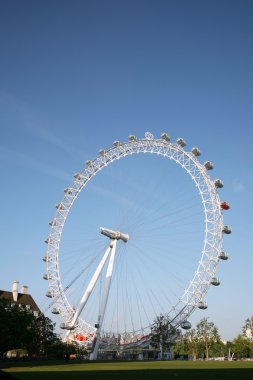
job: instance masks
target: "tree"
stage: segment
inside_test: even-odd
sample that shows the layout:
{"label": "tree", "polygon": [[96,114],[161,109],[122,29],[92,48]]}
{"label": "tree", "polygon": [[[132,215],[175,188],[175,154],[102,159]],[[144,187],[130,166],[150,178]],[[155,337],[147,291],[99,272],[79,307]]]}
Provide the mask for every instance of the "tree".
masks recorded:
{"label": "tree", "polygon": [[185,338],[187,343],[186,343],[188,348],[188,352],[192,357],[195,361],[198,355],[200,346],[199,342],[199,338],[195,329],[191,329],[185,333]]}
{"label": "tree", "polygon": [[54,332],[54,325],[49,318],[40,313],[39,316],[35,316],[31,310],[27,310],[25,306],[19,306],[10,302],[9,300],[4,299],[0,299],[0,318],[1,322],[0,327],[0,353],[3,353],[11,349],[17,349],[22,348],[27,349],[30,355],[34,354],[39,355],[46,355],[49,347],[60,340]]}
{"label": "tree", "polygon": [[225,344],[220,340],[216,341],[218,342],[214,342],[214,343],[210,350],[210,356],[215,357],[223,357],[227,356],[228,352],[229,349],[227,345]]}
{"label": "tree", "polygon": [[30,354],[43,355],[47,355],[49,350],[51,353],[51,347],[58,343],[59,339],[57,335],[54,331],[55,324],[47,317],[46,317],[41,313],[39,313],[38,317],[33,317],[30,324],[27,327],[28,331],[27,335],[26,346]]}
{"label": "tree", "polygon": [[13,304],[8,300],[4,299],[0,299],[0,318],[1,322],[0,327],[0,352],[3,353],[11,349],[16,348],[26,348],[25,345],[27,338],[28,329],[27,328],[30,324],[33,317],[30,312],[29,314],[26,309],[22,307],[20,308]]}
{"label": "tree", "polygon": [[191,330],[182,335],[180,340],[175,344],[174,349],[174,354],[177,355],[191,355],[193,358],[193,360],[196,360],[197,355],[198,351],[198,341],[196,337],[196,332],[195,330]]}
{"label": "tree", "polygon": [[232,351],[235,355],[236,357],[241,358],[249,358],[253,356],[253,342],[246,338],[242,335],[239,335],[233,340],[232,345]]}
{"label": "tree", "polygon": [[151,340],[150,342],[153,347],[160,350],[161,354],[161,358],[164,359],[164,354],[166,350],[169,350],[173,343],[177,334],[177,330],[172,326],[170,320],[168,316],[160,314],[160,316],[157,316],[153,323],[152,327],[151,328]]}
{"label": "tree", "polygon": [[180,340],[175,343],[174,348],[173,350],[175,355],[188,355],[188,347],[187,342],[185,338],[185,335],[183,335]]}
{"label": "tree", "polygon": [[192,329],[188,331],[183,335],[182,334],[181,340],[175,345],[174,349],[174,353],[180,355],[191,355],[194,361],[197,357],[199,353],[199,339],[198,337],[195,329]]}
{"label": "tree", "polygon": [[210,349],[214,347],[215,343],[219,342],[220,340],[217,327],[215,326],[213,322],[208,322],[208,318],[203,318],[197,325],[196,327],[197,335],[199,343],[199,347],[202,352],[203,353],[206,360],[208,360],[209,356],[209,353]]}
{"label": "tree", "polygon": [[242,328],[242,330],[243,334],[240,334],[233,340],[231,348],[236,357],[241,358],[249,358],[253,357],[253,316],[246,319],[245,324]]}
{"label": "tree", "polygon": [[245,337],[250,340],[253,341],[253,316],[250,316],[252,317],[246,319],[245,324],[242,329],[243,330],[243,334],[244,336]]}

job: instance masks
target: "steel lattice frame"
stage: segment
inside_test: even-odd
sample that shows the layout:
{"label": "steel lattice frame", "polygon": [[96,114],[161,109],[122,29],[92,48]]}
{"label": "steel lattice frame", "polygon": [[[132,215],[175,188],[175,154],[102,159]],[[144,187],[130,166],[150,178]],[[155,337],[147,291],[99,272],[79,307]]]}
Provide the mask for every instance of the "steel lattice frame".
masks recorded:
{"label": "steel lattice frame", "polygon": [[[51,229],[50,234],[47,240],[47,252],[45,260],[47,264],[47,274],[43,277],[48,280],[50,293],[53,299],[55,307],[59,312],[64,322],[68,324],[73,316],[74,311],[68,300],[63,287],[59,271],[59,251],[61,236],[66,219],[71,208],[76,198],[89,181],[101,170],[106,166],[112,164],[114,161],[130,155],[144,153],[161,155],[174,161],[182,167],[190,176],[195,183],[201,197],[202,201],[205,218],[205,233],[204,244],[200,261],[197,269],[191,282],[178,302],[168,313],[173,325],[177,327],[191,315],[203,299],[208,289],[215,274],[219,259],[219,255],[222,250],[222,245],[223,235],[222,231],[223,225],[223,218],[220,206],[220,201],[215,184],[209,175],[205,166],[201,164],[193,153],[185,151],[182,146],[177,143],[172,143],[164,139],[155,139],[151,134],[146,133],[144,139],[133,139],[124,143],[115,142],[113,147],[106,151],[100,151],[100,155],[95,159],[91,161],[87,161],[87,165],[83,171],[75,175],[72,184],[68,188],[64,190],[65,194],[60,203],[56,206],[57,210],[54,218],[51,223]],[[79,317],[75,333],[79,334],[83,334],[88,337],[88,341],[92,341],[95,328]]]}

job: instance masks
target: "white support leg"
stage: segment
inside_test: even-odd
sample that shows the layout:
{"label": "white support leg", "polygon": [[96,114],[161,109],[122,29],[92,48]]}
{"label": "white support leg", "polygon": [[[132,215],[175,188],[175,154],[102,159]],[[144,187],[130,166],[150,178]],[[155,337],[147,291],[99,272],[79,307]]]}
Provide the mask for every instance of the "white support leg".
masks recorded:
{"label": "white support leg", "polygon": [[111,245],[112,248],[110,257],[107,270],[102,299],[100,310],[98,318],[98,325],[94,341],[94,347],[90,357],[91,360],[96,360],[97,358],[100,340],[100,335],[104,317],[107,304],[110,287],[113,270],[115,258],[116,248],[116,240],[112,240]]}
{"label": "white support leg", "polygon": [[[79,306],[76,311],[74,316],[69,325],[69,327],[73,327],[87,302],[91,293],[92,293],[94,287],[99,277],[109,255],[112,249],[111,244],[110,245],[107,249],[95,272],[80,302]],[[65,342],[70,334],[70,330],[68,330],[65,336]]]}

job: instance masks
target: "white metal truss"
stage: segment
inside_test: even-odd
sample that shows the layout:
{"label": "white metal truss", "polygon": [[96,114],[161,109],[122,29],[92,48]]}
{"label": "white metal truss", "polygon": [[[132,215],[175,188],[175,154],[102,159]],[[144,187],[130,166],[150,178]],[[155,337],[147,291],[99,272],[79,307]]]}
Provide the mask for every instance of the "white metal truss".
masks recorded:
{"label": "white metal truss", "polygon": [[[62,231],[69,212],[75,200],[89,181],[105,167],[122,158],[130,155],[143,153],[161,155],[176,162],[194,181],[200,195],[202,202],[205,221],[204,243],[199,264],[189,285],[180,299],[168,313],[173,325],[177,327],[190,316],[202,301],[214,277],[219,260],[219,256],[222,251],[223,230],[223,219],[217,187],[208,172],[208,165],[201,164],[197,158],[198,150],[187,152],[184,148],[184,142],[181,138],[177,143],[171,143],[167,135],[163,134],[161,139],[155,139],[152,134],[146,133],[144,138],[140,139],[131,136],[130,141],[122,143],[115,141],[114,146],[107,150],[101,150],[99,156],[93,160],[86,162],[86,167],[79,173],[75,174],[72,184],[64,190],[64,195],[61,201],[56,207],[54,219],[50,222],[51,228],[47,242],[47,251],[45,259],[47,266],[47,272],[44,278],[48,280],[49,290],[54,302],[54,308],[61,316],[66,325],[72,322],[76,311],[67,299],[66,291],[62,284],[59,269],[59,250]],[[96,329],[86,321],[79,317],[76,322],[75,333],[85,335],[88,341],[92,342]]]}

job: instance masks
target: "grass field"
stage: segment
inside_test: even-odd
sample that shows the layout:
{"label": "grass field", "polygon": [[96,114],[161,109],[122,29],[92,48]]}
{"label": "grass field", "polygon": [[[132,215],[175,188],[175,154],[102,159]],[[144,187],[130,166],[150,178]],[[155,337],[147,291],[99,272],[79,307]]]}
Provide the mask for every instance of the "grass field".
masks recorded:
{"label": "grass field", "polygon": [[101,380],[105,379],[120,380],[157,380],[161,379],[165,380],[220,380],[224,379],[231,380],[253,380],[253,362],[243,362],[239,361],[233,362],[214,362],[168,361],[160,362],[156,362],[87,362],[83,363],[43,362],[9,363],[2,364],[1,369],[5,372],[21,380]]}

